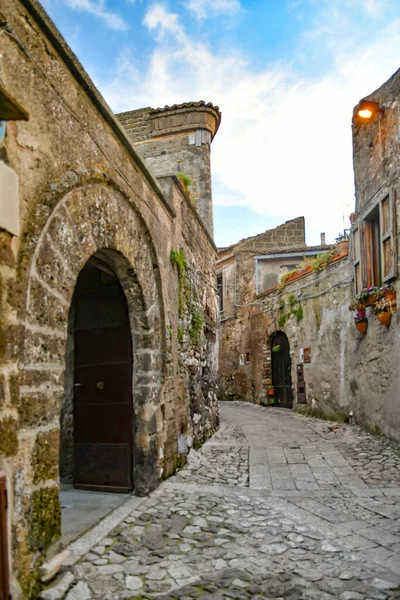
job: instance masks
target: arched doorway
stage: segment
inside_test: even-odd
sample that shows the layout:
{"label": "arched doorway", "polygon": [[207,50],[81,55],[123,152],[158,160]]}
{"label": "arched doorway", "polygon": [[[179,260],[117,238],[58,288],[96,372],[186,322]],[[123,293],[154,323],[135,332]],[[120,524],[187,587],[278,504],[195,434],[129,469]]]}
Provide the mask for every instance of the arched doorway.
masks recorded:
{"label": "arched doorway", "polygon": [[291,372],[291,367],[290,348],[288,338],[284,332],[278,331],[273,334],[271,341],[272,375],[272,382],[274,389],[275,406],[292,409],[293,405],[293,398]]}
{"label": "arched doorway", "polygon": [[131,492],[133,484],[132,343],[127,301],[117,276],[109,265],[96,258],[91,258],[78,276],[73,301],[73,318],[72,323],[74,350],[73,403],[73,483],[75,488],[82,489],[115,492]]}

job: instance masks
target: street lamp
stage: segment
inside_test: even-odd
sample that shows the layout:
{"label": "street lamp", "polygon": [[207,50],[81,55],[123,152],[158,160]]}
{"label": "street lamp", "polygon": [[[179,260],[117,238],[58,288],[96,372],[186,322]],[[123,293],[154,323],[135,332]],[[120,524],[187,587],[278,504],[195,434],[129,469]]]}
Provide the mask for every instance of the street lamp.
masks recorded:
{"label": "street lamp", "polygon": [[361,100],[357,108],[357,116],[363,119],[369,119],[373,118],[377,114],[382,113],[383,111],[378,102],[369,101],[367,100]]}

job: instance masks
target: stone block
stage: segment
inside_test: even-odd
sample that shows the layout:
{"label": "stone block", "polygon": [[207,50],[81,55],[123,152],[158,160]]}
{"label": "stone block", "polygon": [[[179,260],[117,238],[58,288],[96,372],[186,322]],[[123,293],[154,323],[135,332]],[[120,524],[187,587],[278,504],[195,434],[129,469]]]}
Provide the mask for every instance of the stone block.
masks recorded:
{"label": "stone block", "polygon": [[18,178],[15,172],[2,162],[0,160],[0,228],[4,229],[15,236],[19,236],[20,232],[19,209],[19,199]]}
{"label": "stone block", "polygon": [[63,392],[54,392],[50,394],[40,393],[19,396],[18,410],[20,418],[20,423],[22,427],[33,427],[47,424],[53,421],[55,416],[59,414],[59,409]]}
{"label": "stone block", "polygon": [[39,600],[61,600],[73,582],[74,578],[73,574],[69,572],[65,572],[50,586],[46,589],[41,592],[39,596],[38,595]]}
{"label": "stone block", "polygon": [[0,456],[15,456],[18,450],[18,422],[15,418],[11,417],[7,417],[0,421]]}
{"label": "stone block", "polygon": [[33,481],[36,483],[46,480],[55,479],[58,473],[59,449],[59,429],[54,429],[48,432],[39,433],[36,439],[31,462],[34,473]]}
{"label": "stone block", "polygon": [[45,548],[61,536],[61,509],[59,497],[59,490],[58,485],[50,488],[44,488],[33,492],[29,504],[29,520],[28,539],[30,550],[36,550]]}
{"label": "stone block", "polygon": [[55,556],[51,560],[47,561],[40,566],[39,569],[40,578],[42,582],[47,582],[54,578],[59,571],[62,565],[69,556],[70,554],[69,550],[65,550]]}

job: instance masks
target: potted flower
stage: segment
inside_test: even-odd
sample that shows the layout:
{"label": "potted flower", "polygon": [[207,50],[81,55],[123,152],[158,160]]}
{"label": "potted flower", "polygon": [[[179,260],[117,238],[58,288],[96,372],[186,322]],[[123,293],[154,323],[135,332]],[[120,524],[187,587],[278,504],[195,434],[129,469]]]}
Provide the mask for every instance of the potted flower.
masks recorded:
{"label": "potted flower", "polygon": [[397,307],[396,304],[396,292],[392,285],[386,285],[388,286],[383,286],[380,290],[386,303],[390,303],[391,307],[395,312]]}
{"label": "potted flower", "polygon": [[376,295],[379,291],[380,288],[373,286],[368,287],[363,289],[355,298],[353,302],[350,306],[355,306],[359,312],[363,312],[367,306],[373,305],[376,299]]}
{"label": "potted flower", "polygon": [[368,320],[366,316],[366,313],[364,312],[357,311],[357,312],[354,318],[355,325],[358,331],[365,333],[367,330],[368,324]]}
{"label": "potted flower", "polygon": [[383,304],[378,304],[375,309],[375,313],[379,321],[382,325],[386,325],[389,326],[391,322],[391,313],[385,309],[385,303],[381,303]]}
{"label": "potted flower", "polygon": [[274,389],[273,385],[268,385],[267,388],[267,392],[268,396],[273,396],[274,394]]}
{"label": "potted flower", "polygon": [[335,241],[336,241],[336,245],[338,252],[340,256],[348,254],[349,244],[349,236],[347,232],[344,232],[339,234]]}

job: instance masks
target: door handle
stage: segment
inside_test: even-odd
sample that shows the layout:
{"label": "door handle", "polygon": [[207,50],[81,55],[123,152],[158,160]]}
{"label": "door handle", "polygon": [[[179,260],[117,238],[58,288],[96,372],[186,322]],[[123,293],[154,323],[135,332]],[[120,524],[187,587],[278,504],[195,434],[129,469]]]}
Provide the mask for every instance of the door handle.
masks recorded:
{"label": "door handle", "polygon": [[99,381],[98,383],[97,381],[96,387],[101,390],[103,390],[105,386],[105,383],[103,381]]}
{"label": "door handle", "polygon": [[82,386],[82,384],[80,383],[76,383],[72,386],[76,388]]}

